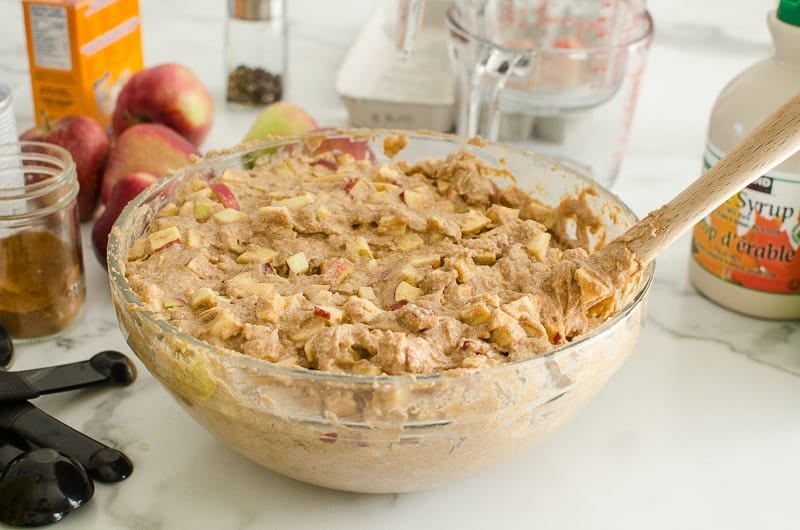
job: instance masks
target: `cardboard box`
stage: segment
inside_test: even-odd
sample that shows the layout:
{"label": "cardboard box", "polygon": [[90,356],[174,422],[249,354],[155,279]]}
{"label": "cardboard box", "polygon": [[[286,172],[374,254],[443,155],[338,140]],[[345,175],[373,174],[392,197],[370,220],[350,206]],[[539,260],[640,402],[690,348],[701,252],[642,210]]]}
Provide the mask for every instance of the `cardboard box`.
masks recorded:
{"label": "cardboard box", "polygon": [[139,9],[138,0],[22,0],[35,114],[40,125],[44,120],[44,112],[51,119],[73,114],[92,116],[105,126],[109,126],[118,93],[129,78],[143,66]]}

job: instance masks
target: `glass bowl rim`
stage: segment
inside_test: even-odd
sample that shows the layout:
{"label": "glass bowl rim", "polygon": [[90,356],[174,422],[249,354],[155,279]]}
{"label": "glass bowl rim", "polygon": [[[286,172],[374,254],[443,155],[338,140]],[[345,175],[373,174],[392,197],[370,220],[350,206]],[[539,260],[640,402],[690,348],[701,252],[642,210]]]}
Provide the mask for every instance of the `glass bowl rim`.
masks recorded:
{"label": "glass bowl rim", "polygon": [[[235,156],[241,156],[250,152],[308,141],[309,139],[337,137],[358,138],[397,134],[406,136],[410,143],[414,138],[447,140],[465,147],[481,148],[491,146],[506,151],[507,155],[520,156],[541,164],[546,163],[584,184],[593,186],[617,204],[634,223],[639,217],[615,194],[589,177],[552,159],[508,145],[484,140],[474,144],[467,138],[451,134],[432,131],[415,131],[378,128],[328,128],[303,134],[242,143],[230,149],[212,150],[203,158],[179,169],[170,175],[160,179],[131,200],[119,215],[110,232],[107,255],[108,273],[112,288],[122,294],[124,310],[133,313],[128,307],[132,305],[142,307],[142,302],[130,287],[125,276],[116,264],[122,257],[113,255],[119,248],[119,227],[132,217],[140,206],[156,194],[168,188],[190,171],[201,169],[204,164]],[[633,299],[610,318],[597,327],[574,340],[539,355],[520,360],[473,369],[466,369],[456,375],[443,372],[430,374],[364,375],[330,372],[283,365],[247,355],[240,351],[214,346],[178,329],[148,310],[136,309],[135,312],[150,323],[158,327],[164,336],[173,336],[194,352],[202,352],[212,358],[227,359],[234,358],[249,368],[277,376],[358,384],[387,384],[428,383],[471,376],[477,373],[507,369],[526,364],[543,362],[566,350],[584,345],[607,334],[645,301],[653,283],[655,262],[651,262],[644,270],[644,277]]]}

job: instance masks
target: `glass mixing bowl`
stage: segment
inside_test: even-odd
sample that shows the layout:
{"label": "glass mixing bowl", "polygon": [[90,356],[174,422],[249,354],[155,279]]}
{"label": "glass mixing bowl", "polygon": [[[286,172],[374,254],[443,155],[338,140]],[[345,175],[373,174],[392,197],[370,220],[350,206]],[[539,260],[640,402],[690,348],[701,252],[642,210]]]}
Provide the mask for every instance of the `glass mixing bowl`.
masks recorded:
{"label": "glass mixing bowl", "polygon": [[[196,421],[231,447],[262,466],[295,479],[330,488],[361,492],[403,492],[428,488],[464,477],[524,451],[565,421],[595,394],[631,353],[645,318],[645,307],[653,272],[652,265],[632,284],[622,310],[595,330],[539,357],[472,371],[420,376],[368,376],[335,374],[278,365],[233,351],[219,349],[180,331],[144,309],[125,278],[126,257],[135,239],[143,234],[156,211],[171,200],[180,181],[197,175],[210,180],[227,168],[249,167],[257,157],[270,156],[281,149],[303,150],[320,144],[307,138],[280,139],[216,154],[161,181],[138,196],[121,214],[110,235],[108,261],[113,300],[119,322],[130,346],[146,367]],[[557,205],[562,197],[596,185],[592,181],[548,160],[497,144],[474,145],[456,136],[408,132],[408,146],[396,157],[412,161],[445,155],[460,148],[474,151],[485,163],[504,165],[516,175],[519,184],[547,204]],[[606,241],[624,231],[636,217],[616,196],[599,187],[595,196],[589,196],[591,208],[601,220]],[[329,139],[367,141],[379,161],[388,160],[379,147],[391,131],[387,131],[328,131],[314,136]]]}

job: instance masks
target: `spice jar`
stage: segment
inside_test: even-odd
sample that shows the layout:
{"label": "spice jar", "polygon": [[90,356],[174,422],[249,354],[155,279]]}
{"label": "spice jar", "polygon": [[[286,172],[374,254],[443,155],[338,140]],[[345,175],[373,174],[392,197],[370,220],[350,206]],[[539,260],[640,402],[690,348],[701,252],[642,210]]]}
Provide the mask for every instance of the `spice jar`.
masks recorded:
{"label": "spice jar", "polygon": [[286,81],[287,46],[287,26],[285,14],[285,5],[283,0],[229,0],[225,34],[225,57],[227,77],[227,87],[226,100],[231,103],[252,106],[264,106],[282,99],[284,85]]}
{"label": "spice jar", "polygon": [[77,204],[78,183],[75,165],[69,152],[59,146],[38,142],[23,142],[0,145],[0,324],[5,326],[15,341],[41,340],[57,334],[69,326],[79,314],[85,300],[85,285],[78,209]]}

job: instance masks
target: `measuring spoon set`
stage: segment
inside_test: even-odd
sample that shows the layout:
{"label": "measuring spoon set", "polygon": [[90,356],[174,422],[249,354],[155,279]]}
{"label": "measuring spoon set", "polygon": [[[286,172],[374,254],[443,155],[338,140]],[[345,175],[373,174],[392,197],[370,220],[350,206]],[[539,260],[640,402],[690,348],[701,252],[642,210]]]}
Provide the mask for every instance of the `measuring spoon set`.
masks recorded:
{"label": "measuring spoon set", "polygon": [[86,504],[94,495],[94,482],[111,483],[122,481],[133,472],[133,464],[125,454],[78,431],[42,411],[29,401],[42,395],[101,385],[127,386],[137,378],[136,366],[124,355],[115,351],[103,351],[83,361],[42,368],[11,372],[5,371],[12,361],[14,353],[13,343],[7,330],[0,325],[0,523],[25,527],[41,526],[58,521],[72,511]]}

